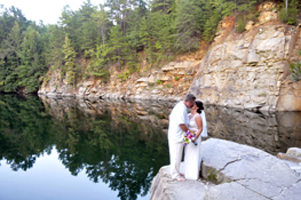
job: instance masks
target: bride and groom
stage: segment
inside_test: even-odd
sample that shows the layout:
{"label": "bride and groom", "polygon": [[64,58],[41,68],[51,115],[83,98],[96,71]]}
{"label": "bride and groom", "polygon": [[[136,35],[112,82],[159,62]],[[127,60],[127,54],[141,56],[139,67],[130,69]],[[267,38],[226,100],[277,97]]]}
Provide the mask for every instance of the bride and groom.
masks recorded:
{"label": "bride and groom", "polygon": [[[201,163],[200,152],[201,137],[207,137],[207,129],[204,109],[203,107],[203,103],[199,101],[196,101],[196,97],[192,94],[188,94],[183,101],[176,104],[171,113],[169,119],[168,139],[170,159],[170,172],[173,179],[180,181],[184,181],[187,179],[197,180],[199,178],[200,164]],[[194,143],[190,143],[185,145],[184,160],[184,174],[180,174],[180,167],[182,156],[183,149],[184,145],[183,138],[183,132],[185,133],[189,131],[195,134],[196,139]],[[191,108],[191,112],[188,116],[187,112],[187,108]]]}

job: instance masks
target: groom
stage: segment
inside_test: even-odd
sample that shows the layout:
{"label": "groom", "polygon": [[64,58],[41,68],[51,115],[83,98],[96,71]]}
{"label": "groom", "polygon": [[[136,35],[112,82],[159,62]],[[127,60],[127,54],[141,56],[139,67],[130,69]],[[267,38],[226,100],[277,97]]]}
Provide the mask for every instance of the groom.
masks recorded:
{"label": "groom", "polygon": [[179,181],[185,181],[185,178],[180,175],[180,167],[182,155],[183,147],[184,146],[182,133],[187,132],[188,128],[189,118],[187,112],[187,108],[191,108],[194,105],[196,98],[195,96],[191,94],[187,94],[184,100],[176,104],[171,113],[169,118],[168,139],[169,148],[170,160],[170,172],[173,180],[174,179],[175,179]]}

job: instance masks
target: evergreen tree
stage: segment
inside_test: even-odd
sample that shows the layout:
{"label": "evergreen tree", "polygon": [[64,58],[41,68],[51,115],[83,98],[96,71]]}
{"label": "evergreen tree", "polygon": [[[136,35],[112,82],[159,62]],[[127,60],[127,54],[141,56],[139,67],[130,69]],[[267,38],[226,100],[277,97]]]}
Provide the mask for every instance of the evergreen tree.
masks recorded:
{"label": "evergreen tree", "polygon": [[200,25],[198,22],[198,17],[200,12],[201,14],[201,8],[197,5],[195,0],[179,0],[179,2],[177,5],[176,11],[175,26],[176,35],[175,36],[175,48],[181,51],[190,51],[190,50],[198,48],[201,36],[201,30],[202,30]]}
{"label": "evergreen tree", "polygon": [[91,49],[88,51],[86,51],[86,54],[89,54],[90,59],[91,57],[90,61],[89,65],[88,65],[90,73],[94,76],[99,77],[106,79],[109,77],[109,72],[108,67],[107,65],[110,59],[109,55],[112,50],[112,48],[105,44],[105,45],[99,44],[101,45],[97,45],[96,49]]}
{"label": "evergreen tree", "polygon": [[65,42],[62,49],[62,52],[64,56],[64,65],[61,70],[61,72],[64,77],[65,74],[67,82],[71,84],[72,85],[74,85],[76,81],[77,72],[77,68],[75,58],[76,58],[76,54],[75,50],[71,46],[71,42],[67,34],[66,34],[65,38]]}
{"label": "evergreen tree", "polygon": [[104,10],[104,7],[101,3],[99,6],[100,10],[97,11],[93,13],[92,14],[91,16],[94,21],[94,22],[96,25],[98,30],[98,34],[101,35],[101,42],[103,46],[105,45],[107,36],[107,33],[111,25],[108,17],[108,13]]}
{"label": "evergreen tree", "polygon": [[127,42],[126,44],[125,39],[123,35],[123,34],[119,25],[115,25],[117,26],[112,27],[110,31],[110,46],[112,47],[112,51],[116,52],[113,55],[112,59],[116,61],[117,61],[118,65],[118,69],[121,70],[122,61],[124,53],[125,49],[126,51]]}
{"label": "evergreen tree", "polygon": [[21,46],[21,50],[17,53],[21,60],[21,64],[11,76],[17,75],[16,83],[11,82],[9,77],[7,78],[6,83],[7,88],[11,88],[11,85],[15,85],[19,88],[22,89],[22,88],[26,89],[26,92],[34,92],[38,90],[39,84],[39,77],[43,75],[41,68],[44,68],[40,64],[39,44],[40,40],[40,36],[39,31],[35,30],[33,26],[29,26],[26,31]]}
{"label": "evergreen tree", "polygon": [[153,53],[152,47],[153,49],[152,40],[152,34],[151,29],[150,22],[149,18],[148,18],[144,16],[141,21],[139,28],[139,37],[141,38],[141,42],[143,46],[144,52],[144,59],[145,63],[147,63],[151,65],[153,63],[152,61]]}
{"label": "evergreen tree", "polygon": [[129,20],[129,16],[132,6],[132,1],[128,0],[107,0],[106,4],[105,5],[109,10],[111,20],[119,25],[121,30],[122,30],[123,36],[125,36],[128,28],[127,21]]}
{"label": "evergreen tree", "polygon": [[61,50],[63,45],[64,45],[65,39],[65,34],[63,30],[59,27],[56,25],[50,25],[49,28],[49,35],[50,33],[49,40],[49,46],[47,50],[47,61],[46,61],[50,67],[51,66],[54,69],[56,69],[62,66],[63,64],[64,55],[63,54]]}
{"label": "evergreen tree", "polygon": [[94,16],[97,8],[91,4],[90,0],[87,0],[81,7],[78,13],[80,18],[79,35],[80,40],[79,41],[81,51],[83,52],[86,50],[95,48],[97,43],[97,37],[98,39],[97,32],[97,27],[95,22],[92,18],[93,14]]}

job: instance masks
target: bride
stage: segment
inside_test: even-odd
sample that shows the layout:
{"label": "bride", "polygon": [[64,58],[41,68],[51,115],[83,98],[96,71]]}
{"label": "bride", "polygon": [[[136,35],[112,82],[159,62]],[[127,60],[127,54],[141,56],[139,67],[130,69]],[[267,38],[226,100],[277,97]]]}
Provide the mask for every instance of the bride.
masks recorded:
{"label": "bride", "polygon": [[193,131],[196,135],[196,140],[195,144],[191,142],[185,146],[184,155],[184,174],[186,179],[198,180],[199,176],[200,167],[201,159],[200,151],[201,141],[201,137],[207,137],[207,127],[205,114],[203,104],[201,101],[196,101],[192,108],[191,107],[191,112],[189,115],[189,129]]}

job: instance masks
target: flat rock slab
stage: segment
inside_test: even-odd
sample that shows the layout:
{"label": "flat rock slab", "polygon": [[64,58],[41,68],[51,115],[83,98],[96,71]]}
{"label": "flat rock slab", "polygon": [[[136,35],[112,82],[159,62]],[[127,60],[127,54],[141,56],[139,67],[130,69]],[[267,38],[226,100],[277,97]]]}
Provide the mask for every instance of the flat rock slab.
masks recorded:
{"label": "flat rock slab", "polygon": [[151,193],[150,200],[180,200],[187,199],[191,200],[196,199],[204,199],[206,191],[206,186],[204,183],[197,181],[187,180],[183,182],[175,181],[177,180],[172,180],[170,176],[170,168],[169,166],[165,166],[161,168],[156,176],[153,180],[151,188]]}
{"label": "flat rock slab", "polygon": [[[216,139],[212,138],[202,143],[201,152],[203,162],[202,165],[202,176],[206,177],[210,177],[210,173],[214,173],[215,181],[220,184],[209,189],[207,194],[209,199],[216,199],[209,197],[218,191],[218,194],[223,196],[223,200],[232,199],[282,199],[281,197],[286,194],[291,199],[299,199],[300,195],[294,195],[297,187],[298,189],[301,185],[301,178],[299,173],[292,169],[290,167],[287,163],[282,160],[277,159],[277,157],[256,148],[224,140]],[[247,194],[247,198],[241,198]],[[230,192],[233,195],[229,195]],[[239,198],[235,198],[236,195]]]}
{"label": "flat rock slab", "polygon": [[169,175],[169,166],[162,167],[157,175],[153,180],[151,188],[151,195],[150,200],[159,199],[166,199],[181,200],[185,199],[194,200],[235,200],[233,199],[242,200],[263,200],[267,199],[284,200],[297,200],[301,199],[301,177],[299,172],[294,168],[299,167],[299,164],[294,165],[290,165],[286,162],[274,156],[256,148],[224,140],[212,138],[202,142],[201,146],[202,164],[202,176],[205,180],[210,182],[189,181],[181,182],[173,181]]}

